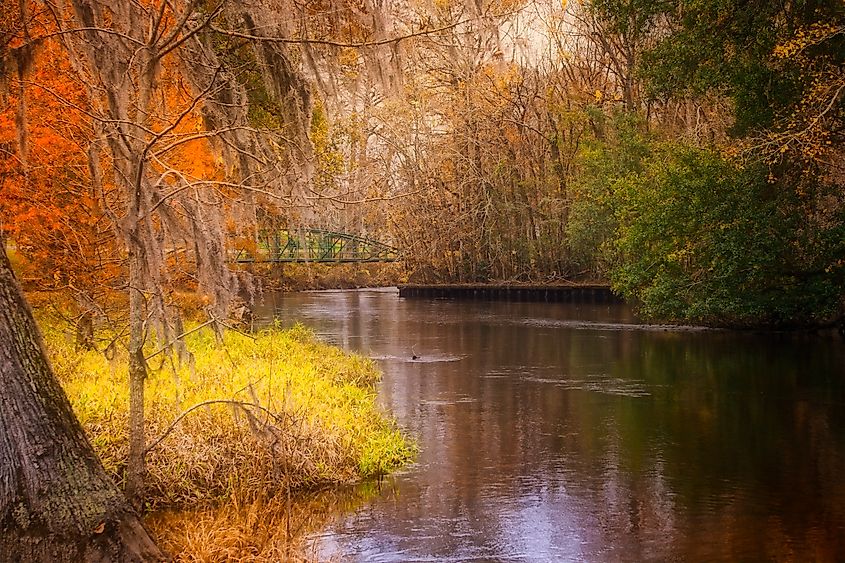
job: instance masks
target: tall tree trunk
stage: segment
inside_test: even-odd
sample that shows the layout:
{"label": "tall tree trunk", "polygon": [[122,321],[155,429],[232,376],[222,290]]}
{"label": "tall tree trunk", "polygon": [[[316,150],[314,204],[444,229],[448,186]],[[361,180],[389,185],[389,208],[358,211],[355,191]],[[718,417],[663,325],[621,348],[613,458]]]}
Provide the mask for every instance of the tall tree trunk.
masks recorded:
{"label": "tall tree trunk", "polygon": [[141,273],[143,266],[141,255],[143,248],[138,241],[137,229],[129,235],[129,320],[130,325],[129,344],[129,447],[126,478],[126,496],[136,509],[141,509],[144,497],[144,486],[146,470],[145,458],[146,448],[144,402],[144,391],[146,375],[146,363],[143,350],[145,339],[145,298],[142,290],[143,284]]}
{"label": "tall tree trunk", "polygon": [[107,475],[92,449],[46,359],[39,331],[12,271],[0,236],[0,557],[5,561],[47,562],[60,561],[76,562],[155,561],[164,558],[121,493]]}

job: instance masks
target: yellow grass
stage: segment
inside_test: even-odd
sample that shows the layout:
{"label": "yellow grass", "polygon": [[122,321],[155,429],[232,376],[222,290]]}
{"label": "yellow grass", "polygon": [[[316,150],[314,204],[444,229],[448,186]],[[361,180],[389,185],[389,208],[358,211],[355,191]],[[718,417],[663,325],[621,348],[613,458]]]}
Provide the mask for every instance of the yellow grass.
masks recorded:
{"label": "yellow grass", "polygon": [[[412,459],[414,449],[375,402],[375,384],[381,376],[373,361],[318,342],[308,329],[298,326],[285,331],[274,329],[261,332],[253,339],[233,331],[224,333],[225,346],[217,346],[211,329],[202,329],[186,338],[195,360],[182,365],[162,354],[151,359],[146,391],[148,443],[154,443],[179,415],[199,404],[219,400],[186,414],[148,455],[148,507],[190,506],[201,501],[251,499],[295,489],[347,482],[384,473]],[[128,449],[127,421],[128,411],[127,358],[120,349],[110,361],[101,352],[76,352],[71,338],[54,326],[43,326],[49,354],[56,372],[99,457],[118,483],[122,481]]]}

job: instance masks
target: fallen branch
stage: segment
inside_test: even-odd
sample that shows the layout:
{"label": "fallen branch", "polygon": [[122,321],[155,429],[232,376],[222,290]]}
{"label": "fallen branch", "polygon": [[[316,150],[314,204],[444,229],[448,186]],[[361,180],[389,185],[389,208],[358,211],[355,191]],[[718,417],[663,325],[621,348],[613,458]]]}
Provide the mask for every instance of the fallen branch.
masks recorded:
{"label": "fallen branch", "polygon": [[175,418],[160,436],[149,445],[144,451],[144,456],[160,444],[176,427],[179,422],[192,412],[204,406],[216,404],[224,404],[239,407],[248,413],[247,407],[255,408],[265,413],[277,421],[281,420],[279,416],[261,405],[247,402],[227,399],[213,399],[198,403],[184,411]]}

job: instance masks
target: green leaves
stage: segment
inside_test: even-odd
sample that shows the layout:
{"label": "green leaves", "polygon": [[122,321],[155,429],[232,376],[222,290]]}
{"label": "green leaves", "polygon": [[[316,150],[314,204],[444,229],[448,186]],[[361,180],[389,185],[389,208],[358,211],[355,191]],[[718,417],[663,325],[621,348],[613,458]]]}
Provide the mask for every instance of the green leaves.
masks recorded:
{"label": "green leaves", "polygon": [[725,96],[733,102],[733,142],[720,151],[640,138],[638,145],[636,129],[617,122],[615,137],[581,152],[583,171],[569,235],[576,248],[596,245],[616,287],[651,317],[719,324],[796,324],[821,322],[841,313],[845,294],[845,205],[840,168],[845,94],[845,4],[820,0],[774,3],[761,0],[672,0],[642,5],[636,0],[594,0],[590,8],[611,30],[631,37],[645,34],[646,51],[637,65],[651,98],[666,100],[703,96]]}
{"label": "green leaves", "polygon": [[768,181],[765,167],[755,164],[741,166],[713,151],[675,144],[658,144],[644,162],[642,171],[632,171],[614,182],[614,211],[618,224],[615,241],[616,261],[610,277],[617,290],[638,303],[645,316],[670,320],[733,325],[760,324],[781,325],[822,321],[836,313],[840,282],[832,272],[816,271],[819,263],[835,263],[836,249],[830,234],[808,241],[800,228],[801,216],[788,186],[773,187]]}
{"label": "green leaves", "polygon": [[[843,3],[818,0],[801,0],[789,3],[729,0],[670,0],[652,8],[652,12],[661,12],[664,23],[662,37],[644,56],[639,67],[640,75],[645,78],[651,95],[660,98],[717,91],[732,98],[736,109],[735,133],[741,135],[771,127],[777,119],[789,113],[806,94],[819,67],[837,67],[845,60],[845,34],[832,35],[830,30],[841,29],[845,20]],[[616,12],[603,15],[614,22],[625,11],[617,5]],[[610,11],[608,6],[621,3],[602,1],[596,5]],[[801,51],[802,57],[791,56]]]}

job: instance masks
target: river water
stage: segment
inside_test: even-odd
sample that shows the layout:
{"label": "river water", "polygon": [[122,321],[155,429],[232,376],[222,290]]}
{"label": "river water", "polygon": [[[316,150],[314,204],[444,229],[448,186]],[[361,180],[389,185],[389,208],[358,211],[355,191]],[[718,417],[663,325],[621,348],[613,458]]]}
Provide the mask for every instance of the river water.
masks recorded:
{"label": "river water", "polygon": [[268,296],[258,314],[311,326],[325,340],[376,359],[384,372],[379,399],[421,447],[417,463],[388,479],[357,508],[337,514],[328,527],[313,536],[319,558],[349,561],[403,561],[845,560],[845,341],[829,336],[757,335],[639,325],[625,305],[608,305],[406,300],[395,290],[321,292]]}

